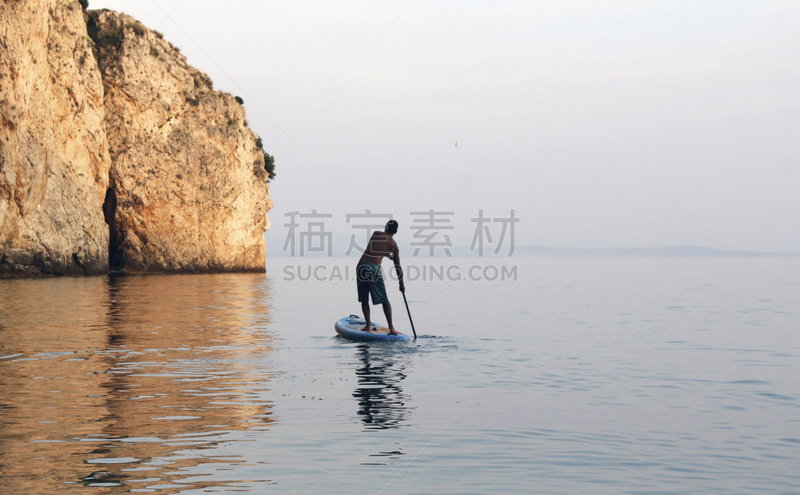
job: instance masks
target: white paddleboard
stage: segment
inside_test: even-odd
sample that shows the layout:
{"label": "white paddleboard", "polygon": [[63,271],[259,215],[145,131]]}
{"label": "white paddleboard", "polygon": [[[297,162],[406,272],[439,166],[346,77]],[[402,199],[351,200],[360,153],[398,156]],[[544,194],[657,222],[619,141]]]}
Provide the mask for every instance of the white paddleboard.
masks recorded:
{"label": "white paddleboard", "polygon": [[335,322],[335,330],[341,336],[354,341],[406,341],[410,340],[408,336],[404,334],[388,334],[388,327],[383,327],[373,322],[371,324],[371,331],[367,332],[362,330],[366,324],[363,318],[353,315],[343,318]]}

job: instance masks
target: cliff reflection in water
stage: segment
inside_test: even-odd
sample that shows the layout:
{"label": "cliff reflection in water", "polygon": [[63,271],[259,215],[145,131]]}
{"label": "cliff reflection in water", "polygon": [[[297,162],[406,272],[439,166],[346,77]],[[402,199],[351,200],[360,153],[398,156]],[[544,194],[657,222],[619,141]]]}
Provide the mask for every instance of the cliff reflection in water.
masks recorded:
{"label": "cliff reflection in water", "polygon": [[134,488],[163,493],[220,486],[225,478],[213,475],[247,459],[225,457],[220,444],[244,441],[248,431],[270,427],[271,403],[263,397],[271,372],[256,360],[270,351],[268,279],[263,275],[238,274],[234,275],[169,276],[3,281],[0,293],[0,493],[51,493],[55,491],[84,491],[86,486],[109,487],[97,493],[119,493]]}
{"label": "cliff reflection in water", "polygon": [[407,405],[408,398],[399,383],[407,377],[406,370],[408,363],[408,358],[403,345],[386,344],[359,344],[357,355],[360,360],[360,365],[356,371],[358,382],[358,388],[353,392],[353,396],[358,400],[358,414],[366,429],[379,429],[400,428],[405,420],[409,409]]}

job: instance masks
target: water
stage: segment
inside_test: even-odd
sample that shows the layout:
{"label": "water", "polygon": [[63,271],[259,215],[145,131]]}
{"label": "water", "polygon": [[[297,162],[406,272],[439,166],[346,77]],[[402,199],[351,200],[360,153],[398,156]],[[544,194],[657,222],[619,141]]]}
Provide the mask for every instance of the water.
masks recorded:
{"label": "water", "polygon": [[[515,258],[517,281],[409,280],[407,293],[420,339],[406,344],[355,344],[334,337],[333,321],[359,309],[351,282],[289,280],[283,266],[298,260],[270,259],[268,275],[156,276],[0,281],[0,493],[658,493],[800,493],[800,335],[800,259]],[[399,330],[410,332],[400,294],[388,283]],[[303,260],[302,267],[324,263],[323,276],[352,260]],[[445,260],[464,274],[475,260]]]}

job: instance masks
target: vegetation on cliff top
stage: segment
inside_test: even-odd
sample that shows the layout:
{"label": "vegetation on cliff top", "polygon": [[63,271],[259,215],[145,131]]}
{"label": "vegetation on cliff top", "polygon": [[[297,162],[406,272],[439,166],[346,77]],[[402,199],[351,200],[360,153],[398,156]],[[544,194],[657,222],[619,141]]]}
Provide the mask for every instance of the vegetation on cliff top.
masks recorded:
{"label": "vegetation on cliff top", "polygon": [[95,53],[98,63],[105,52],[109,52],[114,53],[122,43],[122,33],[115,30],[104,30],[98,25],[95,17],[91,15],[87,21],[87,34],[91,40],[95,43]]}
{"label": "vegetation on cliff top", "polygon": [[275,169],[274,156],[270,155],[266,152],[262,150],[264,155],[265,165],[265,169],[269,175],[269,180],[273,180],[276,176]]}
{"label": "vegetation on cliff top", "polygon": [[125,24],[125,28],[129,28],[133,30],[137,36],[144,36],[147,30],[139,21],[130,22]]}
{"label": "vegetation on cliff top", "polygon": [[270,155],[265,151],[263,149],[263,140],[259,137],[256,142],[256,145],[259,150],[261,150],[264,156],[265,168],[269,175],[269,180],[276,178],[275,167],[274,156]]}

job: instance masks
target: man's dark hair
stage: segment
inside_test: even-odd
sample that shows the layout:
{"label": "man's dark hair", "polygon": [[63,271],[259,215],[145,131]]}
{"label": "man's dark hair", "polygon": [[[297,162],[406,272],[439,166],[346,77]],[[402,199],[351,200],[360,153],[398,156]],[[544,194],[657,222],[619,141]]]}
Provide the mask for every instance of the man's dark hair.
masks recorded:
{"label": "man's dark hair", "polygon": [[385,227],[385,231],[392,234],[396,233],[398,229],[398,222],[394,220],[389,220],[386,225]]}

